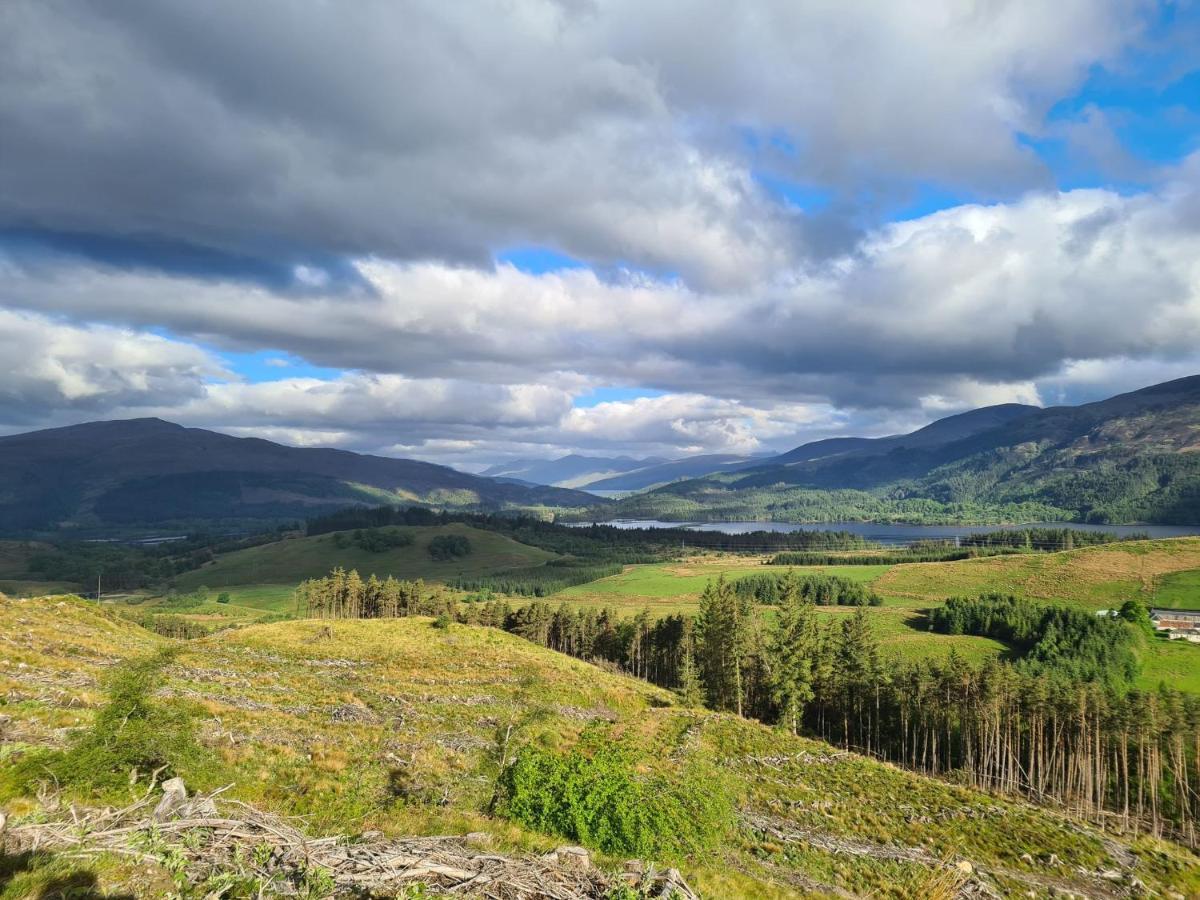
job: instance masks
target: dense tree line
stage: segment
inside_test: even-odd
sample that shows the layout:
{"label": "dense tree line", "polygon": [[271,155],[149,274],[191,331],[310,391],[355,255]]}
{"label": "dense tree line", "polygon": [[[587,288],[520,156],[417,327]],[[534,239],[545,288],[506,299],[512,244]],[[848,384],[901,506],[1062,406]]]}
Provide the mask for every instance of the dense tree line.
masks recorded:
{"label": "dense tree line", "polygon": [[427,547],[428,554],[434,561],[450,561],[468,556],[472,551],[471,541],[465,535],[457,534],[435,535],[430,541]]}
{"label": "dense tree line", "polygon": [[413,535],[395,528],[360,528],[350,532],[336,532],[333,538],[335,546],[342,550],[353,545],[370,553],[381,553],[389,550],[412,545]]}
{"label": "dense tree line", "polygon": [[103,591],[128,590],[169,583],[175,576],[197,568],[212,560],[216,554],[259,545],[280,539],[280,532],[267,532],[262,534],[233,536],[204,534],[191,535],[185,540],[152,545],[103,541],[63,542],[31,553],[26,566],[28,573],[42,580],[68,582],[83,585],[85,590],[94,590],[99,576]]}
{"label": "dense tree line", "polygon": [[455,603],[439,585],[427,585],[421,580],[412,581],[398,580],[390,576],[382,581],[373,574],[364,580],[356,570],[347,571],[339,567],[335,569],[327,577],[306,580],[297,587],[294,597],[297,613],[306,617],[335,619],[404,617],[414,615],[439,615],[453,612]]}
{"label": "dense tree line", "polygon": [[1022,651],[1017,667],[1030,672],[1056,671],[1082,681],[1096,681],[1122,685],[1130,684],[1139,672],[1139,664],[1134,646],[1134,633],[1123,619],[1096,615],[1090,611],[1040,603],[1007,595],[993,593],[976,598],[952,598],[930,612],[929,617],[933,630],[952,635],[966,634],[989,637],[1006,642]]}
{"label": "dense tree line", "polygon": [[1135,533],[1127,535],[1118,535],[1110,532],[1063,528],[1032,527],[973,534],[959,538],[958,543],[964,547],[991,548],[1010,548],[1015,550],[1054,552],[1124,541],[1149,539],[1146,533]]}
{"label": "dense tree line", "polygon": [[903,563],[921,563],[954,561],[1000,555],[1014,554],[1021,551],[1008,548],[956,548],[952,544],[936,548],[928,546],[927,542],[916,542],[924,546],[920,549],[897,549],[879,553],[840,554],[834,553],[784,552],[776,554],[768,560],[768,565],[783,566],[851,565],[891,565]]}
{"label": "dense tree line", "polygon": [[790,571],[786,573],[772,572],[741,577],[733,582],[733,588],[738,597],[748,597],[756,603],[768,605],[779,605],[790,591],[798,591],[801,598],[819,606],[877,606],[882,604],[882,598],[867,588],[864,584],[839,576],[820,573],[804,573],[799,575]]}
{"label": "dense tree line", "polygon": [[491,575],[462,576],[449,580],[450,585],[458,590],[495,592],[524,597],[546,597],[572,586],[584,584],[621,573],[624,566],[615,563],[605,564],[595,564],[585,560],[567,558],[550,561],[543,565],[511,570]]}
{"label": "dense tree line", "polygon": [[310,519],[305,527],[308,535],[399,525],[427,526],[460,523],[506,535],[515,540],[559,554],[624,563],[652,562],[676,555],[682,550],[711,550],[731,552],[766,552],[790,550],[844,550],[865,549],[875,545],[858,535],[843,531],[805,530],[790,532],[758,531],[739,534],[678,528],[623,528],[607,524],[567,525],[526,515],[436,512],[418,507],[379,507],[375,508],[352,508]]}

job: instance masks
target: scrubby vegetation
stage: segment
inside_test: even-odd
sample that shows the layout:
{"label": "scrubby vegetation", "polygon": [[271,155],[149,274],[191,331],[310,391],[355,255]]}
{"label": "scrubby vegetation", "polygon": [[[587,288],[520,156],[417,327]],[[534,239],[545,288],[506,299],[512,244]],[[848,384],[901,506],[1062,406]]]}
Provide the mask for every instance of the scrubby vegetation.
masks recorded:
{"label": "scrubby vegetation", "polygon": [[[1128,832],[1106,835],[1086,823],[1006,797],[924,777],[802,737],[722,712],[683,708],[662,689],[554,653],[497,630],[401,618],[388,621],[301,621],[243,628],[177,646],[177,658],[156,675],[153,704],[194,703],[192,723],[204,755],[179,773],[196,792],[231,786],[221,797],[285,817],[313,837],[378,830],[390,835],[475,833],[485,854],[538,856],[565,839],[616,848],[653,842],[645,868],[677,865],[704,897],[785,897],[797,893],[929,898],[937,884],[1016,897],[1053,883],[1057,890],[1104,895],[1100,871],[1138,878],[1149,891],[1190,896],[1200,889],[1200,860],[1180,846],[1134,835],[1136,792]],[[8,701],[4,763],[30,757],[55,742],[62,726],[86,729],[108,702],[86,684],[119,660],[143,659],[167,642],[82,602],[0,600],[0,689]],[[93,788],[63,785],[59,813],[47,812],[31,794],[9,803],[10,829],[49,815],[68,818],[70,803],[83,815]],[[161,884],[98,859],[102,890],[181,891],[173,877]],[[772,702],[802,709],[801,731],[813,731],[812,704],[801,692]],[[531,827],[508,804],[521,796],[548,818]],[[921,697],[949,714],[957,698],[939,699],[946,685],[937,681]],[[181,861],[163,841],[146,841],[146,858]],[[577,794],[545,790],[541,779],[516,777],[550,771],[549,783],[581,787]],[[619,871],[629,850],[595,858],[602,868]],[[586,801],[592,787],[609,792],[611,810]],[[458,614],[483,614],[487,601],[459,605]],[[146,773],[135,787],[115,787],[137,798],[145,791]],[[749,689],[758,670],[747,662],[742,671]],[[757,623],[769,639],[777,632],[768,620]],[[806,634],[803,618],[787,634]],[[864,692],[864,711],[873,708],[874,695]],[[972,875],[964,875],[957,862],[971,861]],[[832,608],[839,623],[855,616]],[[963,678],[961,665],[945,681]],[[1147,794],[1144,820],[1153,819]],[[1159,801],[1165,829],[1165,791]]]}
{"label": "scrubby vegetation", "polygon": [[607,853],[633,855],[644,858],[673,858],[710,849],[734,829],[733,805],[716,770],[698,771],[686,768],[670,776],[639,773],[634,755],[621,749],[604,728],[586,736],[570,751],[562,753],[531,746],[525,747],[504,770],[500,780],[500,811],[525,825],[595,847]]}
{"label": "scrubby vegetation", "polygon": [[106,797],[127,789],[141,777],[168,778],[201,766],[201,751],[195,739],[193,713],[178,703],[164,703],[152,697],[165,669],[177,655],[173,648],[163,648],[146,657],[131,660],[114,671],[108,679],[107,701],[96,713],[89,728],[76,733],[66,750],[31,753],[20,759],[0,782],[0,794],[9,797],[34,790],[41,781],[57,787],[65,786]]}

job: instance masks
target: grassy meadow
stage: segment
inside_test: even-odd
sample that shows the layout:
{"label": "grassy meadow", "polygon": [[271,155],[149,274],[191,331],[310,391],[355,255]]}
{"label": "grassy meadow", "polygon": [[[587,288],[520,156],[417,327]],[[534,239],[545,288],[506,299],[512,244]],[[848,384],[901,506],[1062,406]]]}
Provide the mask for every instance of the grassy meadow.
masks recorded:
{"label": "grassy meadow", "polygon": [[[193,590],[201,586],[212,588],[253,585],[294,585],[305,579],[324,576],[335,566],[358,570],[364,578],[373,573],[382,578],[389,575],[405,579],[422,579],[433,581],[493,573],[541,564],[554,556],[546,551],[516,542],[502,535],[461,524],[451,524],[437,527],[414,527],[396,526],[394,530],[412,535],[413,544],[374,553],[355,545],[338,547],[335,534],[293,538],[225,554],[213,562],[178,577],[175,582],[180,591]],[[428,543],[438,535],[464,535],[471,542],[472,552],[461,559],[438,561],[430,558]]]}

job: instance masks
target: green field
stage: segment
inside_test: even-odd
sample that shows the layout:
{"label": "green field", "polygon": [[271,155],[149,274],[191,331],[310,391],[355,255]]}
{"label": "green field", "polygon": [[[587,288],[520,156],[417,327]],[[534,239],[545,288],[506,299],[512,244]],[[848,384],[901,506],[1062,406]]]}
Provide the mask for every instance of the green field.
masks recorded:
{"label": "green field", "polygon": [[1189,570],[1200,570],[1200,537],[1120,543],[1058,553],[996,557],[945,563],[906,564],[895,566],[876,583],[876,590],[888,597],[939,601],[949,596],[966,596],[993,591],[1034,599],[1078,605],[1093,609],[1115,608],[1128,599],[1138,599],[1152,606],[1156,593],[1180,578],[1179,585],[1195,584],[1200,575],[1185,576]]}
{"label": "green field", "polygon": [[[561,591],[554,597],[591,606],[661,610],[665,612],[694,612],[698,607],[699,597],[708,582],[722,576],[731,581],[747,575],[783,573],[785,569],[764,566],[765,558],[707,555],[676,562],[631,566],[620,574]],[[797,571],[831,574],[859,582],[871,582],[887,570],[889,566],[819,566],[802,568]]]}
{"label": "green field", "polygon": [[[502,535],[458,523],[433,528],[397,527],[413,536],[414,544],[375,553],[352,544],[339,549],[332,534],[290,539],[230,553],[199,569],[183,574],[176,579],[178,590],[187,591],[206,586],[212,589],[248,585],[295,585],[305,579],[325,576],[336,566],[358,570],[364,577],[373,573],[382,578],[389,575],[402,579],[450,580],[457,577],[489,574],[515,568],[539,565],[552,558],[553,554],[512,540]],[[464,558],[442,562],[431,560],[427,548],[432,537],[447,534],[464,534],[471,542],[472,552]]]}
{"label": "green field", "polygon": [[1200,569],[1167,574],[1155,579],[1152,586],[1150,599],[1152,605],[1178,609],[1200,609]]}

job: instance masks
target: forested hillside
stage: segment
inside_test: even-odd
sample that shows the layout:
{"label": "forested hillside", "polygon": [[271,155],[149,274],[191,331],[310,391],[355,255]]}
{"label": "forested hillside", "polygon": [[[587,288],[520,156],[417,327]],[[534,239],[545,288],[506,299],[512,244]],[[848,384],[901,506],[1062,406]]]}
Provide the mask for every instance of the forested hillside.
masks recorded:
{"label": "forested hillside", "polygon": [[[901,439],[834,444],[809,452],[803,447],[761,466],[679,483],[622,501],[617,508],[621,515],[677,519],[768,519],[794,521],[853,519],[884,521],[1075,521],[1105,523],[1147,522],[1193,524],[1200,518],[1200,376],[1193,376],[1079,407],[1057,407],[1034,411],[1018,406],[998,425],[985,417],[986,428],[966,434],[947,429],[949,441]],[[939,432],[939,422],[921,431]]]}
{"label": "forested hillside", "polygon": [[12,533],[68,527],[131,527],[161,524],[262,528],[264,524],[299,519],[356,504],[418,503],[441,508],[488,509],[553,507],[566,508],[602,504],[600,499],[570,490],[506,483],[419,461],[369,456],[340,450],[295,448],[259,439],[239,438],[149,418],[84,424],[0,438],[0,531]]}

